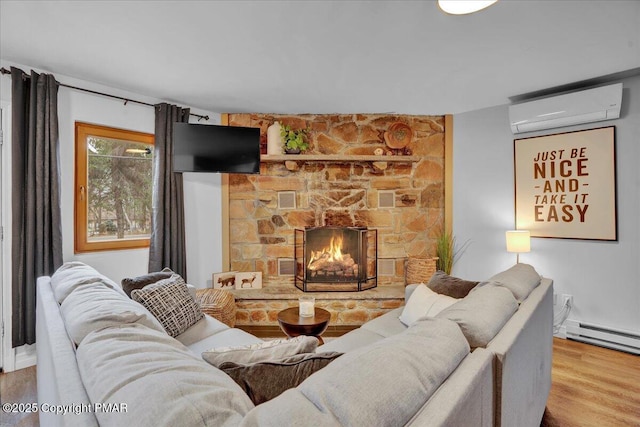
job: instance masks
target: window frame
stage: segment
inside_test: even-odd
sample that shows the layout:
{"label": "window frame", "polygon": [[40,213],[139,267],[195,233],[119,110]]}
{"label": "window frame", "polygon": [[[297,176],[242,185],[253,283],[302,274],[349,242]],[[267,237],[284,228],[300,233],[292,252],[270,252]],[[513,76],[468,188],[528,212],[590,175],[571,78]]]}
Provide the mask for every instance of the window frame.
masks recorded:
{"label": "window frame", "polygon": [[134,249],[149,247],[151,238],[137,238],[91,242],[87,240],[88,216],[87,198],[88,170],[88,162],[87,137],[92,136],[129,141],[151,145],[155,145],[155,135],[147,133],[76,121],[75,126],[75,176],[74,199],[74,253],[82,253],[104,251]]}

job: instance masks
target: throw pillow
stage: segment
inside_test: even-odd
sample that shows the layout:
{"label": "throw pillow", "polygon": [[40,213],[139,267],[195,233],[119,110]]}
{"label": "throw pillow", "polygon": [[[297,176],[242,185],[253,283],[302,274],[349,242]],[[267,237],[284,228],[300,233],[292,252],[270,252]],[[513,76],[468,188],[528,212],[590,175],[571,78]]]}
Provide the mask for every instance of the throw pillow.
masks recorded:
{"label": "throw pillow", "polygon": [[174,274],[170,278],[161,280],[153,284],[148,285],[141,289],[132,291],[132,299],[140,303],[150,311],[162,325],[166,331],[170,336],[175,337],[186,331],[190,327],[204,317],[198,304],[188,290],[187,286],[181,276]]}
{"label": "throw pillow", "polygon": [[215,348],[202,353],[203,359],[212,365],[217,367],[226,362],[232,362],[240,364],[246,364],[263,362],[276,360],[302,353],[310,353],[314,352],[318,344],[317,338],[303,335],[290,339],[280,339],[249,345]]}
{"label": "throw pillow", "polygon": [[294,355],[283,359],[246,365],[232,362],[225,362],[219,368],[232,378],[246,393],[256,406],[276,397],[288,389],[296,387],[308,377],[343,354],[338,352],[326,352],[324,353],[307,353]]}
{"label": "throw pillow", "polygon": [[480,282],[474,281],[470,281],[451,276],[442,271],[436,271],[432,276],[426,286],[437,293],[449,296],[455,298],[463,298]]}
{"label": "throw pillow", "polygon": [[399,319],[405,326],[410,326],[421,318],[426,316],[433,317],[441,311],[458,301],[454,298],[436,293],[423,284],[419,284],[407,302]]}
{"label": "throw pillow", "polygon": [[159,272],[153,272],[148,274],[135,277],[131,278],[124,278],[121,282],[122,288],[127,295],[131,298],[131,292],[134,290],[141,289],[150,284],[156,283],[160,280],[170,278],[174,273],[170,268],[166,268]]}

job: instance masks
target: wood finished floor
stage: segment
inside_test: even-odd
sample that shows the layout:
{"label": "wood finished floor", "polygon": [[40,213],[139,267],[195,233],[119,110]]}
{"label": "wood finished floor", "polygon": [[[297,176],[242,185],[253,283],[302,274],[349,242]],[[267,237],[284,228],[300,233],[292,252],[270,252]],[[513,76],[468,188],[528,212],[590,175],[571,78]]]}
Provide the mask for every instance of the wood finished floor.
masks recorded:
{"label": "wood finished floor", "polygon": [[640,356],[606,349],[573,341],[554,338],[552,374],[552,386],[542,427],[613,427],[640,426]]}
{"label": "wood finished floor", "polygon": [[[552,388],[541,427],[615,427],[640,426],[640,356],[615,351],[572,341],[554,338],[553,355]],[[35,366],[7,374],[0,374],[0,403],[29,403],[37,401]],[[0,427],[18,426],[23,427],[35,427],[39,426],[37,414],[7,414],[0,411]]]}

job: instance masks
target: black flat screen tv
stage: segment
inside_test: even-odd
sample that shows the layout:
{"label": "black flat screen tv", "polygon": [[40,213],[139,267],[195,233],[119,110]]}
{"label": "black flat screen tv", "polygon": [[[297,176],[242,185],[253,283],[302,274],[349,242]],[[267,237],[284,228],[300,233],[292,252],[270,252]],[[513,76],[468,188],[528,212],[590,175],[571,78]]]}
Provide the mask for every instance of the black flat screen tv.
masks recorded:
{"label": "black flat screen tv", "polygon": [[260,157],[260,130],[256,128],[193,124],[185,123],[174,123],[173,134],[173,172],[207,172],[253,174],[259,173]]}

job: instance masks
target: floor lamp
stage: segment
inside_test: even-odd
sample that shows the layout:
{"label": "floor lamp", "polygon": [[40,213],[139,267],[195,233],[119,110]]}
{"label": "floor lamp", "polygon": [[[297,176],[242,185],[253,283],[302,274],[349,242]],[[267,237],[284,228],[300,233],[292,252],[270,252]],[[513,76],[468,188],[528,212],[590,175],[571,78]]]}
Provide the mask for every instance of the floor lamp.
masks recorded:
{"label": "floor lamp", "polygon": [[517,255],[517,263],[519,263],[519,254],[522,253],[530,252],[530,231],[526,230],[512,230],[510,231],[506,231],[506,242],[507,252],[516,253]]}

